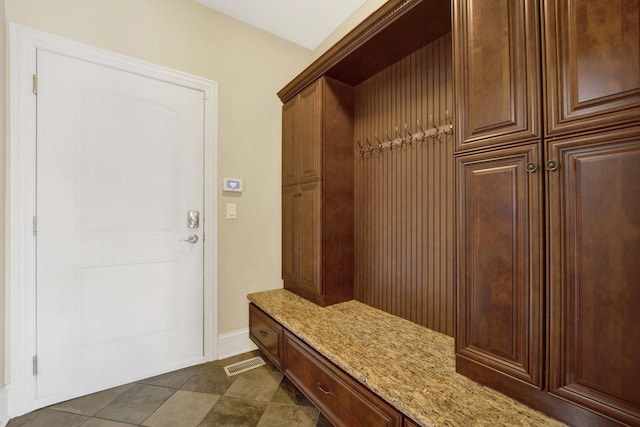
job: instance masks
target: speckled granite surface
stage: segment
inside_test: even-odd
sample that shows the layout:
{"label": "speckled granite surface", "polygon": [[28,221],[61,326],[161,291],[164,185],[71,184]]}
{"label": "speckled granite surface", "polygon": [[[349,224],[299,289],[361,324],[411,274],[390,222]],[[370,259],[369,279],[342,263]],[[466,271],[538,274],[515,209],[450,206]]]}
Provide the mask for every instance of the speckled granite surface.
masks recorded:
{"label": "speckled granite surface", "polygon": [[566,425],[506,396],[455,373],[454,342],[452,338],[355,301],[351,301],[323,308],[309,302],[283,289],[247,295],[249,299],[292,332],[407,416],[424,426],[562,426]]}

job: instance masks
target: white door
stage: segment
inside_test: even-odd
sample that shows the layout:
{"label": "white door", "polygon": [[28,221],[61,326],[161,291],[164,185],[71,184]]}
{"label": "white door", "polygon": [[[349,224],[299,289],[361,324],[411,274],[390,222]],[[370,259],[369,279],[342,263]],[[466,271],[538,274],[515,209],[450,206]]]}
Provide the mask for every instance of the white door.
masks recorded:
{"label": "white door", "polygon": [[[203,360],[203,149],[204,109],[203,92],[38,49],[37,58],[38,87],[37,104],[37,355],[36,398],[81,395],[150,374],[198,363]],[[200,228],[188,228],[188,211],[199,211]],[[195,243],[184,241],[190,234],[198,237]]]}

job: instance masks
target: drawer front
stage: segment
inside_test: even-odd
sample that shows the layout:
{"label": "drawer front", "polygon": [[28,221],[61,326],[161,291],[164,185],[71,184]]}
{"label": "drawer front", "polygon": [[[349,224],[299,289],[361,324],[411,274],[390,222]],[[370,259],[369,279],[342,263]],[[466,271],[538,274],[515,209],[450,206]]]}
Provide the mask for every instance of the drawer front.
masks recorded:
{"label": "drawer front", "polygon": [[249,312],[250,316],[249,320],[250,334],[250,338],[275,365],[279,368],[281,367],[282,341],[283,327],[254,305],[250,304]]}
{"label": "drawer front", "polygon": [[383,426],[387,427],[396,426],[402,426],[402,414],[337,368],[329,363],[324,358],[294,336],[285,331],[284,344],[284,372],[289,378],[318,408],[334,425],[353,427],[357,426],[368,427]]}

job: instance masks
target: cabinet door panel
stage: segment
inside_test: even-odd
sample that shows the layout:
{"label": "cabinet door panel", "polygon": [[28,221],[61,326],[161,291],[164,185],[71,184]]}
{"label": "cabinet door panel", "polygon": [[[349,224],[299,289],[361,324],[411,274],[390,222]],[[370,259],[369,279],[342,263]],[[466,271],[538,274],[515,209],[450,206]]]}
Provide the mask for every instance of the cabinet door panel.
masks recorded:
{"label": "cabinet door panel", "polygon": [[297,167],[298,153],[296,125],[297,113],[297,98],[295,97],[283,105],[282,112],[282,186],[295,184],[298,176]]}
{"label": "cabinet door panel", "polygon": [[321,173],[321,153],[323,132],[322,121],[323,120],[322,109],[323,81],[320,80],[299,94],[298,101],[299,105],[298,112],[298,123],[300,158],[300,181],[306,181],[320,179]]}
{"label": "cabinet door panel", "polygon": [[540,120],[539,108],[540,92],[539,26],[537,1],[531,0],[522,1],[502,0],[456,0],[454,4],[456,20],[454,18],[455,85],[458,99],[456,151],[463,151],[480,147],[522,140],[530,140],[539,136]]}
{"label": "cabinet door panel", "polygon": [[539,143],[462,157],[457,160],[458,188],[458,328],[456,336],[457,354],[541,388],[542,312],[541,214],[542,210],[541,190],[542,171],[526,172],[527,164],[539,162]]}
{"label": "cabinet door panel", "polygon": [[546,110],[547,114],[547,135],[557,135],[568,132],[589,130],[613,125],[638,122],[640,115],[640,0],[613,0],[609,1],[591,0],[546,0],[544,4],[545,50],[547,82]]}
{"label": "cabinet door panel", "polygon": [[318,296],[322,295],[321,282],[321,264],[322,260],[321,245],[322,226],[321,219],[321,182],[318,181],[302,185],[298,202],[299,213],[298,218],[299,222],[300,266],[300,278],[299,285],[307,291]]}
{"label": "cabinet door panel", "polygon": [[299,279],[298,268],[298,236],[299,234],[297,216],[298,187],[294,185],[283,187],[282,196],[282,277],[285,282],[286,287],[288,283],[297,284]]}
{"label": "cabinet door panel", "polygon": [[601,134],[549,144],[549,154],[561,164],[558,170],[549,174],[550,267],[550,302],[551,314],[550,345],[551,363],[550,392],[633,425],[640,425],[640,319],[638,312],[640,305],[640,178],[640,128],[631,131]]}

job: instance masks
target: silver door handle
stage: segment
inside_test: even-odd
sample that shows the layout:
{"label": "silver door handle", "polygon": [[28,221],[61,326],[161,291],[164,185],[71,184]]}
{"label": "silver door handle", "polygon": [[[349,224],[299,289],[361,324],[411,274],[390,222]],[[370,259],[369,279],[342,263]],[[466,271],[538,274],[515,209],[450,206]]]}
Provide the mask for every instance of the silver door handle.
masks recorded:
{"label": "silver door handle", "polygon": [[183,239],[180,241],[188,242],[194,244],[198,242],[198,236],[194,234],[190,235],[189,235],[187,239]]}

